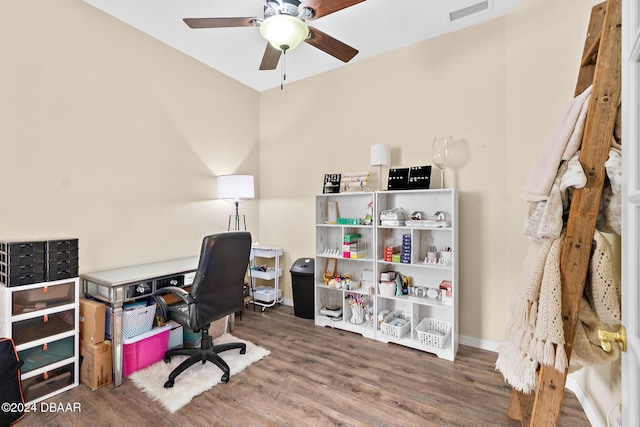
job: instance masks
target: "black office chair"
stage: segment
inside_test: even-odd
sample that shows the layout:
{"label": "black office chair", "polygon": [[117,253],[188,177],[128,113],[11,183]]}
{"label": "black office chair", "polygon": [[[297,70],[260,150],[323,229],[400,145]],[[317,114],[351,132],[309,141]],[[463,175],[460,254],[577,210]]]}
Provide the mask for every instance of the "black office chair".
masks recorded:
{"label": "black office chair", "polygon": [[[181,355],[190,356],[171,372],[164,385],[165,389],[173,387],[175,378],[189,367],[199,361],[204,364],[207,360],[217,365],[223,372],[221,382],[228,382],[230,373],[229,365],[217,354],[232,349],[240,349],[240,354],[245,354],[247,346],[243,343],[230,343],[213,345],[213,340],[209,335],[210,323],[242,309],[244,301],[243,294],[243,287],[250,255],[251,243],[251,236],[249,232],[224,232],[204,237],[197,271],[189,292],[179,287],[163,287],[156,292],[156,300],[159,313],[167,320],[173,320],[190,329],[201,334],[200,348],[180,348],[168,350],[165,354],[164,361],[168,363],[172,356]],[[167,304],[162,295],[168,293],[178,296],[181,300],[173,304]]]}

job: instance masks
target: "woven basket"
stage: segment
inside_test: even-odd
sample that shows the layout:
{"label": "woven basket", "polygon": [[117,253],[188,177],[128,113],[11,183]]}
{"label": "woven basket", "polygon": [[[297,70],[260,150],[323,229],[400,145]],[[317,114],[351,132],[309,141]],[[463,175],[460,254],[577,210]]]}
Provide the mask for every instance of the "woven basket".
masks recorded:
{"label": "woven basket", "polygon": [[130,338],[143,333],[150,331],[153,325],[156,309],[156,304],[151,304],[153,305],[137,307],[133,309],[123,311],[122,322],[122,334],[124,338]]}
{"label": "woven basket", "polygon": [[416,332],[420,343],[427,346],[438,348],[443,348],[444,344],[448,337],[450,330],[451,324],[446,321],[425,317],[421,321],[416,328]]}
{"label": "woven basket", "polygon": [[[380,326],[380,331],[385,335],[398,339],[402,338],[405,335],[410,332],[411,328],[411,316],[405,313],[401,313],[398,317],[398,313],[392,312],[386,316],[384,320]],[[401,318],[407,321],[405,325],[399,326],[393,323],[395,318]]]}

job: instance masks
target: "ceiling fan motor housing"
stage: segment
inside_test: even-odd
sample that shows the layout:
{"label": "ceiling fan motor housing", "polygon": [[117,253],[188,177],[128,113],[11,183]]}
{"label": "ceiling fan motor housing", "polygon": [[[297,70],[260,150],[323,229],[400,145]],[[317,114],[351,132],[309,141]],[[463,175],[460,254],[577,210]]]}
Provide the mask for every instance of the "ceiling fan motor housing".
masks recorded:
{"label": "ceiling fan motor housing", "polygon": [[271,16],[280,14],[293,16],[295,17],[299,17],[299,9],[300,1],[294,0],[268,0],[265,8],[264,15],[266,19]]}

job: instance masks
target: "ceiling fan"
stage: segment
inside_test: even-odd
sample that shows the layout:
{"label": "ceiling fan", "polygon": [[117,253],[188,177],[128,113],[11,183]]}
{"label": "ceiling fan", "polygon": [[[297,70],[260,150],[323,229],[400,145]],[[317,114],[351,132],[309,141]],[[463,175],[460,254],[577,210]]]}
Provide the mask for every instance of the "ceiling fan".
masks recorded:
{"label": "ceiling fan", "polygon": [[306,24],[307,21],[316,19],[365,1],[366,0],[308,0],[301,2],[297,0],[265,0],[264,17],[186,18],[182,20],[190,27],[194,29],[240,27],[259,27],[262,35],[268,42],[259,69],[263,70],[273,70],[277,67],[281,54],[295,48],[301,42],[305,42],[344,62],[350,61],[359,51],[317,29]]}

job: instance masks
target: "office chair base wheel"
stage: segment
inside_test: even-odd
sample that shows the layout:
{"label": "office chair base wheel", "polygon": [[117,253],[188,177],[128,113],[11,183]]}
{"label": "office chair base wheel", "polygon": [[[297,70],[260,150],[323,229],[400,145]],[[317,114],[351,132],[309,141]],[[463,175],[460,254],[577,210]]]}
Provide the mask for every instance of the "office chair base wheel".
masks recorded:
{"label": "office chair base wheel", "polygon": [[265,307],[262,307],[261,310],[263,312],[265,312],[266,308],[265,310]]}
{"label": "office chair base wheel", "polygon": [[171,359],[171,357],[169,356],[165,356],[164,358],[164,362],[166,363],[170,363]]}
{"label": "office chair base wheel", "polygon": [[240,354],[246,354],[246,347],[242,348],[240,350]]}
{"label": "office chair base wheel", "polygon": [[169,380],[164,383],[164,388],[172,388],[174,385],[174,381],[170,380]]}
{"label": "office chair base wheel", "polygon": [[223,374],[221,378],[221,382],[226,383],[230,382],[229,381],[229,375],[227,374]]}

